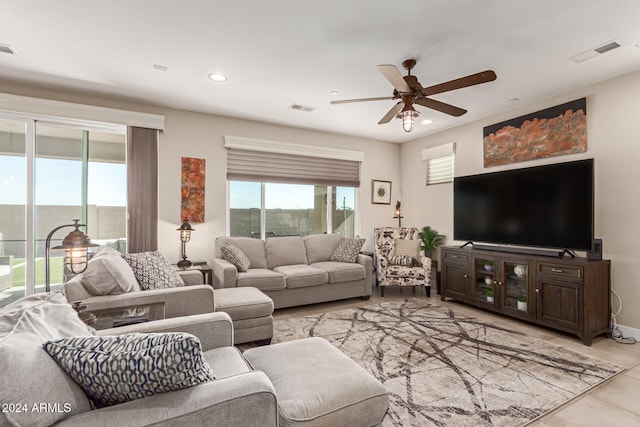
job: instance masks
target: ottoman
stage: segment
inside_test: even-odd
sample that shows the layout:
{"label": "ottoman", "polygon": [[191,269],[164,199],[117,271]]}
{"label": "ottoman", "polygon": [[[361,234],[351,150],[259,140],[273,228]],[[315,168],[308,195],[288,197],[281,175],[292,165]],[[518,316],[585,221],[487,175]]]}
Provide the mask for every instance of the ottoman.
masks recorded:
{"label": "ottoman", "polygon": [[275,389],[279,408],[279,426],[324,426],[367,427],[381,423],[388,407],[389,400],[386,388],[374,377],[323,338],[309,338],[246,350],[243,355],[253,368],[264,372],[270,379]]}
{"label": "ottoman", "polygon": [[231,318],[233,322],[234,336],[234,344],[239,344],[257,341],[259,345],[264,345],[269,344],[273,335],[273,316],[274,305],[272,300],[258,289],[253,287],[240,287],[236,288],[223,288],[214,290],[214,303],[215,311],[222,312],[226,312]]}

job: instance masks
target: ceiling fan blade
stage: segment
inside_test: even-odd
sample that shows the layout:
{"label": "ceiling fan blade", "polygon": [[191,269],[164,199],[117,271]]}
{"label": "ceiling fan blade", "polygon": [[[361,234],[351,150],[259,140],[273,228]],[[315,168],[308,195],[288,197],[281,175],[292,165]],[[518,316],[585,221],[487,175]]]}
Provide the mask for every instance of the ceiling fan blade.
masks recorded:
{"label": "ceiling fan blade", "polygon": [[490,70],[485,70],[485,71],[439,84],[424,88],[421,90],[422,95],[427,96],[475,85],[489,82],[497,79],[497,77],[494,71]]}
{"label": "ceiling fan blade", "polygon": [[404,105],[404,102],[400,101],[391,108],[386,114],[378,123],[379,124],[383,124],[387,123],[393,119],[402,109]]}
{"label": "ceiling fan blade", "polygon": [[364,98],[359,99],[355,99],[341,100],[331,101],[330,104],[335,105],[348,103],[361,102],[371,101],[386,100],[390,100],[394,99],[394,97],[388,96],[386,97]]}
{"label": "ceiling fan blade", "polygon": [[448,104],[428,98],[422,98],[415,101],[418,104],[453,116],[458,117],[466,113],[467,110]]}
{"label": "ceiling fan blade", "polygon": [[378,69],[384,76],[394,87],[398,92],[411,92],[411,90],[404,79],[402,75],[394,65],[384,64],[376,66]]}

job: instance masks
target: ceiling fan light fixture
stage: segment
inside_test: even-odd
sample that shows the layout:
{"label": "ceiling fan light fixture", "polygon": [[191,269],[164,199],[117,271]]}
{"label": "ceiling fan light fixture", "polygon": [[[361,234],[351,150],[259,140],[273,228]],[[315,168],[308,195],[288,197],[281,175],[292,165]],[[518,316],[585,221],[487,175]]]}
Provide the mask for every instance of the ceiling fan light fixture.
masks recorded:
{"label": "ceiling fan light fixture", "polygon": [[415,122],[415,120],[421,113],[414,109],[412,105],[408,104],[403,108],[403,110],[398,114],[397,118],[401,119],[403,128],[405,132],[412,132]]}

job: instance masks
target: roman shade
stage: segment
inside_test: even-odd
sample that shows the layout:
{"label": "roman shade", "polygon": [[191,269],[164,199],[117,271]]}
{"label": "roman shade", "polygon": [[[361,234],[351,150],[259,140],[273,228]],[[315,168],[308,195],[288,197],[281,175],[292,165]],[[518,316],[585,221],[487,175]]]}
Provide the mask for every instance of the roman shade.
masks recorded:
{"label": "roman shade", "polygon": [[454,165],[455,143],[450,143],[422,150],[422,159],[426,161],[426,185],[445,183],[453,181],[454,173]]}
{"label": "roman shade", "polygon": [[227,180],[232,180],[305,184],[326,185],[356,187],[360,186],[360,162],[348,160],[306,156],[229,148],[227,152]]}

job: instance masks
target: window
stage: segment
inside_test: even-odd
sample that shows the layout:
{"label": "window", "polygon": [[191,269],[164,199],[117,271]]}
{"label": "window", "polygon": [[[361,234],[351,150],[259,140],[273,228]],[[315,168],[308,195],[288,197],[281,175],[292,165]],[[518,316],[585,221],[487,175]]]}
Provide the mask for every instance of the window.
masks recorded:
{"label": "window", "polygon": [[228,228],[230,236],[243,236],[261,238],[272,236],[301,235],[324,233],[339,233],[346,237],[353,237],[355,233],[356,215],[355,203],[357,194],[356,189],[360,184],[360,164],[365,154],[355,151],[225,136],[225,144],[227,151],[227,174],[229,203]]}
{"label": "window", "polygon": [[430,185],[444,183],[452,182],[454,175],[454,165],[455,143],[451,143],[423,150],[422,151],[422,159],[426,161],[426,185]]}
{"label": "window", "polygon": [[331,232],[340,234],[346,237],[353,237],[355,226],[355,188],[317,185],[229,181],[229,235],[234,236],[241,236],[259,238],[274,236],[283,236],[317,234]]}
{"label": "window", "polygon": [[[126,239],[126,180],[125,159],[126,149],[124,132],[116,133],[69,126],[61,123],[47,123],[29,119],[13,120],[0,118],[0,180],[2,187],[0,194],[0,307],[31,293],[44,291],[45,276],[45,240],[50,231],[59,225],[72,223],[75,218],[88,225],[86,231],[94,243],[115,248],[124,252]],[[65,277],[62,251],[52,250],[50,254],[50,281],[53,289],[60,289]],[[56,246],[73,228],[63,228],[53,236],[51,247]],[[9,261],[9,267],[2,267],[5,260]],[[9,268],[10,274],[2,274]]]}

